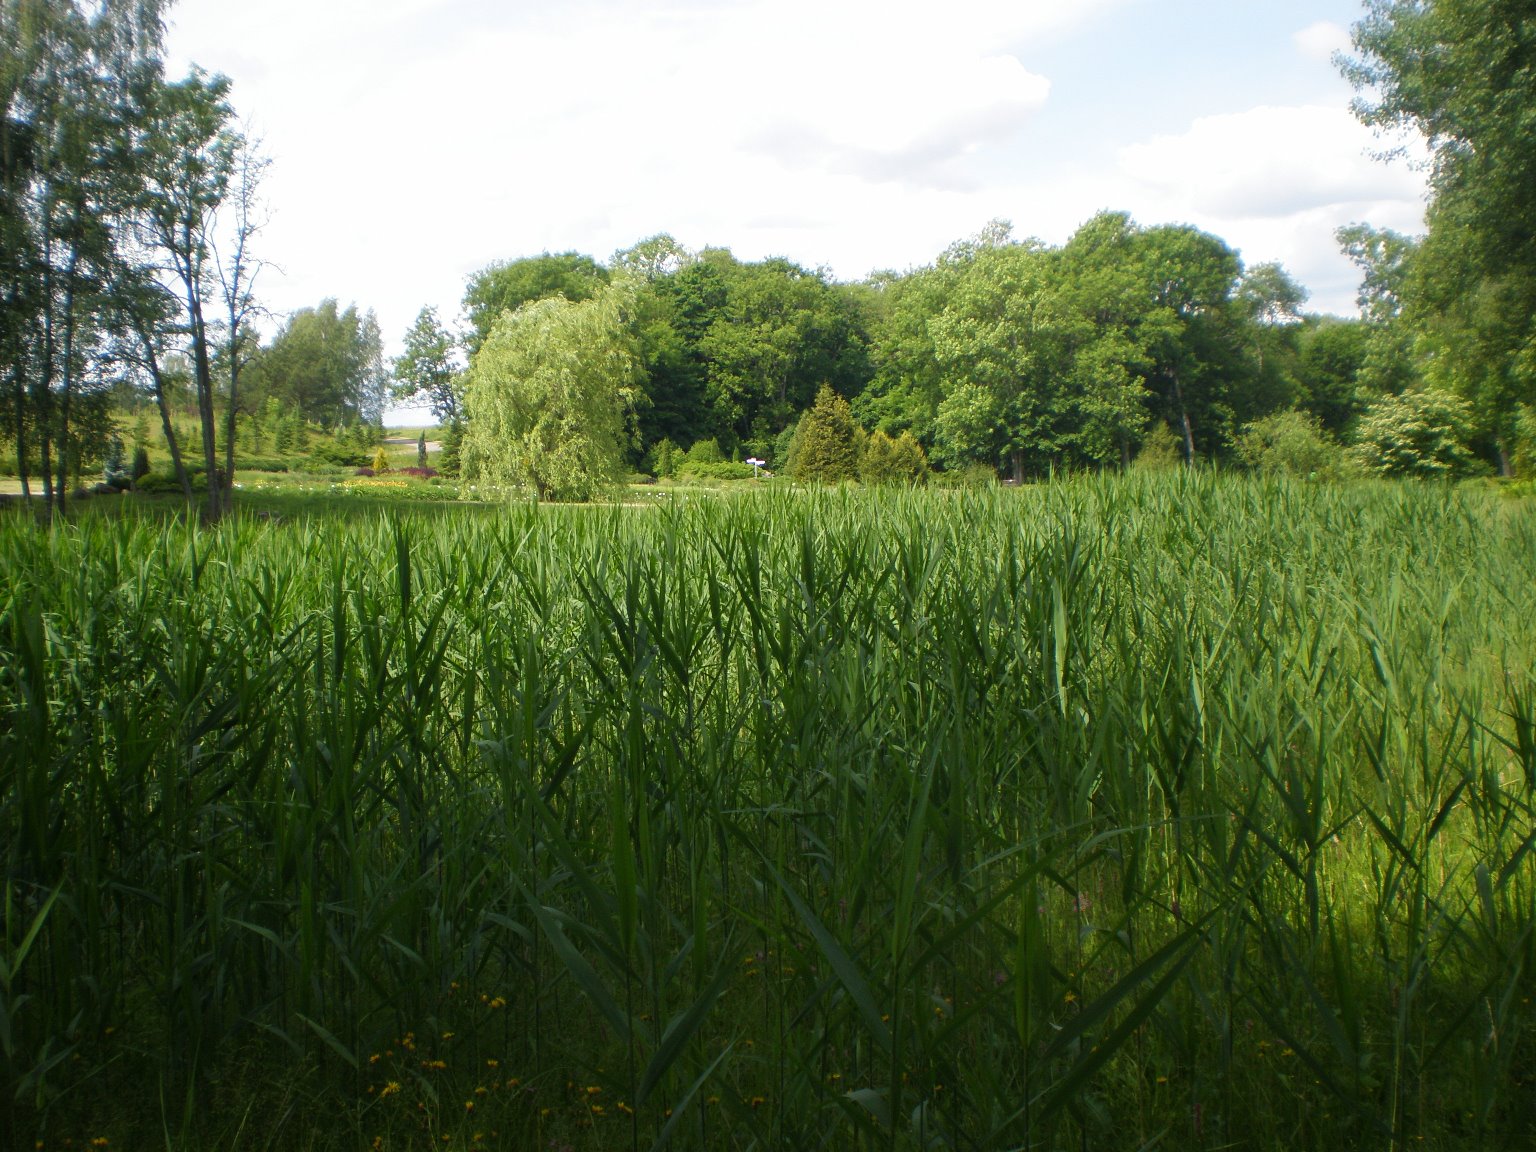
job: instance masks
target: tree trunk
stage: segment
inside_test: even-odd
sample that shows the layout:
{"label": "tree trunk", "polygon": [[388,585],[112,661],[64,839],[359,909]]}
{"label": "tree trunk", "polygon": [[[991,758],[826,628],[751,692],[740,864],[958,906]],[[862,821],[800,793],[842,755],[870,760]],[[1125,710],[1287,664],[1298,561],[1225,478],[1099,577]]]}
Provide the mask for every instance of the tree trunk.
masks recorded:
{"label": "tree trunk", "polygon": [[1182,388],[1177,373],[1173,371],[1170,375],[1173,387],[1175,399],[1179,412],[1186,456],[1186,463],[1188,467],[1193,468],[1195,463],[1195,451],[1192,434],[1192,428],[1182,392]]}
{"label": "tree trunk", "polygon": [[1513,475],[1513,467],[1506,440],[1501,436],[1496,442],[1500,476],[1505,479],[1511,479]]}
{"label": "tree trunk", "polygon": [[59,452],[58,475],[55,491],[57,511],[61,517],[67,513],[68,473],[71,455],[69,441],[69,428],[74,380],[74,339],[76,326],[75,307],[76,286],[79,251],[77,245],[71,249],[66,278],[66,286],[64,299],[63,384],[57,433]]}
{"label": "tree trunk", "polygon": [[[228,514],[233,508],[232,490],[234,471],[234,458],[237,430],[236,422],[237,411],[238,368],[232,361],[230,377],[230,393],[227,399],[227,407],[225,416],[224,469],[219,487],[221,495],[220,515]],[[231,351],[232,359],[235,354],[232,347]]]}
{"label": "tree trunk", "polygon": [[[236,306],[231,304],[229,310],[229,390],[225,420],[225,432],[224,453],[225,465],[221,486],[221,514],[229,514],[233,508],[233,478],[235,471],[234,461],[237,433],[238,390],[241,364],[239,347],[242,324]],[[237,271],[235,285],[238,293],[239,281]]]}
{"label": "tree trunk", "polygon": [[[189,260],[184,270],[184,275],[203,451],[208,487],[208,497],[204,515],[210,523],[220,519],[222,504],[221,486],[219,481],[216,436],[217,419],[214,407],[213,388],[205,322],[197,287],[197,278]],[[187,239],[187,251],[191,251],[191,240]]]}
{"label": "tree trunk", "polygon": [[140,321],[136,319],[134,324],[145,354],[145,361],[153,380],[157,407],[161,418],[163,431],[171,457],[174,473],[182,489],[189,509],[195,501],[192,485],[181,454],[171,415],[163,377],[152,339]]}
{"label": "tree trunk", "polygon": [[18,474],[24,500],[30,503],[31,495],[27,456],[26,429],[26,396],[24,378],[19,355],[11,367],[13,400],[15,407],[15,422],[14,435],[17,457]]}
{"label": "tree trunk", "polygon": [[34,418],[39,436],[41,474],[45,506],[51,516],[53,509],[53,490],[51,442],[51,391],[54,362],[52,251],[51,237],[45,229],[43,260],[43,347],[42,362],[34,380],[33,395]]}

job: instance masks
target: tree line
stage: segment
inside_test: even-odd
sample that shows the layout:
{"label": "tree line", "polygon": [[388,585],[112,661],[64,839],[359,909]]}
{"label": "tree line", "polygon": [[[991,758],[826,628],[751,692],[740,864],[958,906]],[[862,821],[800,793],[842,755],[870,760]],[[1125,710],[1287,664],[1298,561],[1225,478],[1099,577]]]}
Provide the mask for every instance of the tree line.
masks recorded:
{"label": "tree line", "polygon": [[[1224,240],[1188,225],[1140,225],[1124,213],[1103,211],[1059,247],[1017,237],[998,220],[922,267],[846,283],[780,258],[748,263],[717,247],[691,252],[663,234],[616,253],[606,264],[580,253],[547,254],[491,265],[469,280],[459,336],[425,308],[412,326],[395,369],[396,396],[427,404],[466,443],[465,464],[471,477],[544,495],[580,495],[631,470],[666,474],[669,461],[701,444],[730,458],[787,466],[823,387],[847,403],[853,436],[907,437],[943,470],[991,470],[1014,481],[1068,470],[1124,467],[1148,449],[1174,453],[1186,464],[1208,461],[1297,470],[1438,474],[1495,458],[1458,398],[1425,393],[1411,357],[1384,357],[1393,320],[1368,297],[1363,317],[1347,319],[1306,313],[1307,292],[1277,263],[1247,267]],[[1340,231],[1340,243],[1360,262],[1367,284],[1393,274],[1379,233],[1356,225]],[[1445,443],[1414,440],[1426,414],[1442,423]],[[1382,416],[1392,405],[1412,409],[1405,428]]]}
{"label": "tree line", "polygon": [[[1298,470],[1434,475],[1530,472],[1536,462],[1536,208],[1527,125],[1536,97],[1519,7],[1487,0],[1369,3],[1344,69],[1362,92],[1355,109],[1369,123],[1417,128],[1436,159],[1427,236],[1416,239],[1357,223],[1337,239],[1362,272],[1359,318],[1307,314],[1305,290],[1278,264],[1247,266],[1224,240],[1187,224],[1141,224],[1122,212],[1100,212],[1060,246],[1020,237],[998,220],[918,268],[846,282],[783,258],[744,262],[725,248],[687,249],[667,234],[650,237],[603,260],[571,251],[492,263],[469,279],[456,327],[424,308],[389,362],[374,313],[328,300],[288,316],[264,342],[257,334],[262,155],[239,129],[224,77],[166,78],[161,46],[165,0],[0,0],[0,233],[0,414],[24,484],[62,510],[71,470],[101,454],[124,394],[155,404],[179,486],[191,502],[196,472],[208,477],[207,516],[228,508],[240,429],[274,417],[326,428],[377,428],[389,403],[429,405],[469,477],[547,495],[582,494],[635,470],[666,474],[678,459],[791,462],[817,407],[851,436],[909,470],[914,449],[943,470],[992,471],[1015,481],[1063,470],[1124,467],[1144,455]],[[195,412],[194,443],[180,444],[172,412]]]}

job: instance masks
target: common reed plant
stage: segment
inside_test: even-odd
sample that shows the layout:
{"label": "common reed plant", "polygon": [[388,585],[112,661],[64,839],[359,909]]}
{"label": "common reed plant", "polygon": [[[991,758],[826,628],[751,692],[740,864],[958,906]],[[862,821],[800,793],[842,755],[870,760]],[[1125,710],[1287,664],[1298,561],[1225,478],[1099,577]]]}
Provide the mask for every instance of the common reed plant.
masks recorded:
{"label": "common reed plant", "polygon": [[5,868],[0,952],[0,1142],[6,1147],[233,1148],[844,1149],[1494,1149],[1536,1142],[1536,512],[1477,492],[1413,485],[1316,486],[1180,474],[1080,479],[1016,491],[776,493],[645,508],[560,507],[231,522],[212,530],[125,514],[50,528],[0,518],[0,846]]}

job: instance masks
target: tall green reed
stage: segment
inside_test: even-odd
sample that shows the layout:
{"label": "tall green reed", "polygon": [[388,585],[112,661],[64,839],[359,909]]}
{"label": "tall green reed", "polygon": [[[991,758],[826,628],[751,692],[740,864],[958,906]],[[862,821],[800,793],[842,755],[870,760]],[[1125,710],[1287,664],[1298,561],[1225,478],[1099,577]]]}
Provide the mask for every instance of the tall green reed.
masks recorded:
{"label": "tall green reed", "polygon": [[[1493,1146],[1532,1127],[1520,1090],[1532,1072],[1533,689],[1536,520],[1522,507],[1438,488],[1307,486],[1186,477],[1086,479],[1018,492],[785,494],[634,509],[509,507],[502,515],[233,523],[214,532],[129,518],[40,531],[0,524],[8,587],[0,606],[5,924],[0,1008],[4,1136],[12,1144],[114,1116],[123,1142],[208,1144],[221,1100],[300,1100],[293,1124],[325,1117],[337,1142],[439,1138],[492,1122],[518,1139],[632,1147],[1050,1148],[1076,1146]],[[111,1110],[124,1088],[166,1103],[141,1115]],[[483,1083],[488,1060],[519,1087]]]}

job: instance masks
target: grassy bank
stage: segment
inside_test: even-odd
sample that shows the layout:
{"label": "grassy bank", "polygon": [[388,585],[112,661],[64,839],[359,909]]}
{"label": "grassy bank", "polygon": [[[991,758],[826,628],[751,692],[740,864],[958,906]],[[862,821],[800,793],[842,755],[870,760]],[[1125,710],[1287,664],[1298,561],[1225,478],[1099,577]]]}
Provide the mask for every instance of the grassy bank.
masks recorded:
{"label": "grassy bank", "polygon": [[237,520],[210,532],[124,511],[44,532],[24,517],[0,517],[0,833],[6,880],[0,983],[0,1136],[13,1147],[238,1148],[1504,1148],[1536,1140],[1536,629],[1536,512],[1492,495],[1416,486],[1317,487],[1179,476],[1076,481],[1013,492],[760,494],[650,508],[541,508]]}

